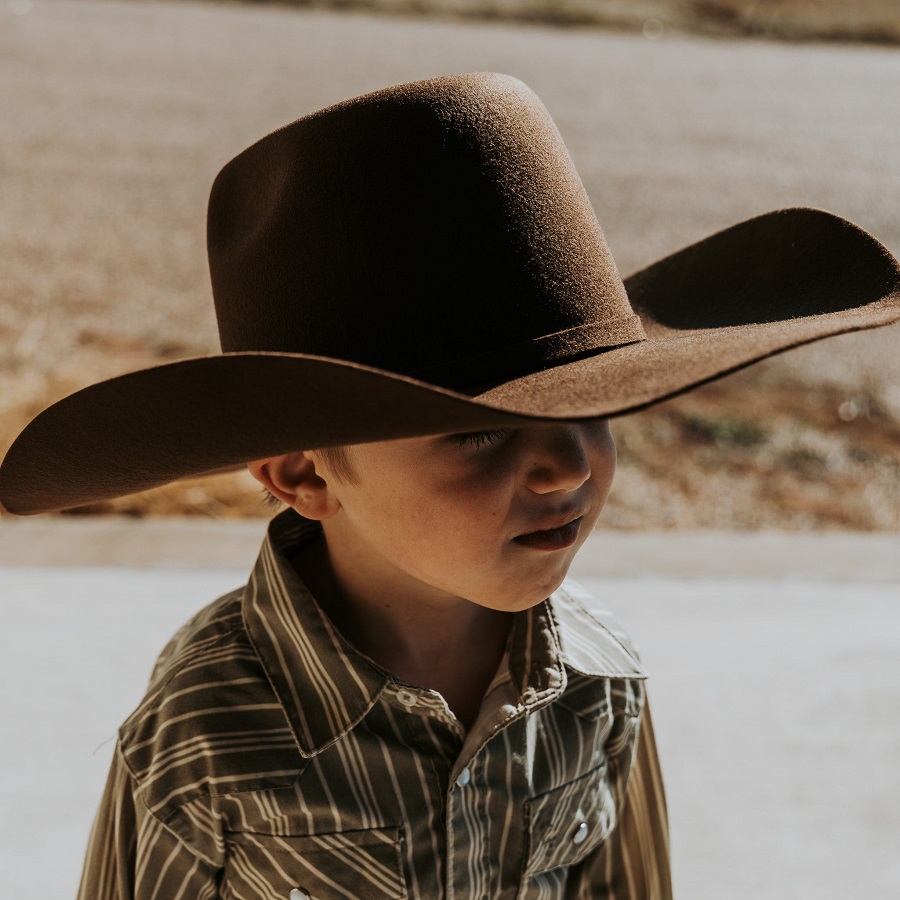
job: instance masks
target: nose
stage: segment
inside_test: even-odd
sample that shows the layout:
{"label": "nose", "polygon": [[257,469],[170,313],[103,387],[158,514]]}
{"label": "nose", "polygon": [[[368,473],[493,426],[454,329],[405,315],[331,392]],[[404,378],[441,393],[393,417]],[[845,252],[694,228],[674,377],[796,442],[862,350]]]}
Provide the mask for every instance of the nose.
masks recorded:
{"label": "nose", "polygon": [[559,491],[570,492],[576,490],[591,477],[592,469],[587,436],[579,425],[567,426],[551,426],[534,430],[533,447],[525,479],[528,489],[537,494],[543,494]]}

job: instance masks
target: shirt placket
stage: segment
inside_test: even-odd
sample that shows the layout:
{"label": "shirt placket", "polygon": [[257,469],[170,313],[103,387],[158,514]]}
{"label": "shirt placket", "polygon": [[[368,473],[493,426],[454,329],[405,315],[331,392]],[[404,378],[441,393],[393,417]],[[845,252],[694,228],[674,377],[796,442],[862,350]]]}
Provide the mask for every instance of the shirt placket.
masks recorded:
{"label": "shirt placket", "polygon": [[[385,690],[393,702],[402,707],[412,716],[431,719],[427,733],[434,736],[422,752],[437,752],[449,765],[445,768],[443,805],[445,812],[446,864],[445,897],[459,900],[490,900],[492,867],[489,863],[490,834],[485,769],[489,752],[483,741],[468,741],[466,732],[441,695],[434,691],[402,685],[394,685]],[[416,728],[417,733],[424,734],[426,730]]]}
{"label": "shirt placket", "polygon": [[[419,886],[423,891],[427,882],[432,884],[426,895],[437,900],[446,896],[447,874],[446,863],[435,870],[435,859],[431,854],[430,846],[439,836],[442,849],[446,850],[446,826],[443,815],[447,808],[448,787],[465,740],[465,729],[453,714],[439,693],[420,687],[394,682],[385,687],[382,699],[401,714],[402,729],[406,743],[421,758],[424,770],[434,774],[434,780],[428,780],[431,806],[438,817],[429,821],[427,835],[420,834],[418,846],[414,839],[408,847],[415,856],[408,863],[417,873],[418,880],[426,872],[425,881]],[[418,830],[423,823],[411,823]]]}

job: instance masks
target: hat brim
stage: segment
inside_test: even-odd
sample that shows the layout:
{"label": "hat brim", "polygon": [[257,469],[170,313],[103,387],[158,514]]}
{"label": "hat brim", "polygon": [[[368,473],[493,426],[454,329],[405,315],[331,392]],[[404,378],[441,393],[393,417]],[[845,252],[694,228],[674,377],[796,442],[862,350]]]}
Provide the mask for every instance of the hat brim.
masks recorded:
{"label": "hat brim", "polygon": [[[123,375],[88,387],[52,405],[33,420],[12,445],[0,467],[0,499],[7,510],[20,516],[68,508],[153,488],[189,476],[237,468],[249,461],[315,447],[621,415],[638,410],[785,350],[837,334],[882,326],[900,320],[900,265],[880,243],[850,222],[822,211],[798,209],[765,214],[708,237],[624,279],[632,304],[644,323],[648,339],[512,379],[471,396],[354,363],[299,354],[247,352],[188,359]],[[705,304],[696,304],[698,291],[709,298]]]}

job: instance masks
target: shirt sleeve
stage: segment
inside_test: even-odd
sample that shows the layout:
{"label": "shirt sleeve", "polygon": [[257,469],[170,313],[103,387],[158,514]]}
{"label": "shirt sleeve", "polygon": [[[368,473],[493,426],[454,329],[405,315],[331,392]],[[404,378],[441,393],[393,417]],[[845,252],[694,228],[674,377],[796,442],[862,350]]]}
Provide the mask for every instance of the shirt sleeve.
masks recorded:
{"label": "shirt sleeve", "polygon": [[597,854],[590,867],[591,890],[584,896],[606,900],[672,900],[672,891],[667,807],[649,705],[645,704],[642,712],[635,759],[627,785],[616,828]]}
{"label": "shirt sleeve", "polygon": [[123,762],[117,745],[106,786],[90,837],[77,900],[209,900],[219,897],[217,873],[148,811],[140,798],[132,775]]}

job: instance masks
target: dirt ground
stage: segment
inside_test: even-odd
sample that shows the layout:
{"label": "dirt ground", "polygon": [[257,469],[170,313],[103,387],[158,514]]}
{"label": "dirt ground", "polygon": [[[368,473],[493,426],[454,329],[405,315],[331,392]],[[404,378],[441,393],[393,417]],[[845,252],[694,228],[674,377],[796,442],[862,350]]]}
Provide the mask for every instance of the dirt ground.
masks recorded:
{"label": "dirt ground", "polygon": [[[516,73],[536,89],[562,128],[623,273],[734,221],[783,205],[823,206],[852,218],[900,253],[900,122],[884,113],[884,91],[900,81],[897,51],[877,48],[777,44],[666,35],[660,41],[643,36],[490,24],[453,24],[257,6],[153,2],[43,2],[17,14],[12,2],[0,11],[0,172],[0,454],[33,414],[75,388],[131,369],[218,350],[205,266],[204,217],[207,190],[219,166],[254,139],[292,118],[355,93],[440,72],[487,69]],[[847,336],[793,353],[614,424],[621,466],[605,516],[607,526],[628,529],[668,527],[900,530],[900,361],[897,326],[876,333]],[[259,516],[268,514],[249,475],[233,475],[191,482],[74,512],[143,515]]]}
{"label": "dirt ground", "polygon": [[658,39],[668,32],[699,34],[720,37],[756,37],[771,40],[859,42],[894,44],[900,40],[900,17],[894,0],[857,0],[853,4],[840,0],[274,0],[287,5],[339,9],[355,9],[384,13],[527,22],[567,27],[599,27],[641,32],[651,39]]}

